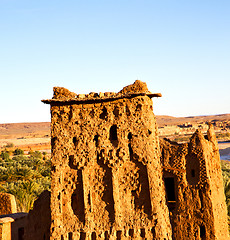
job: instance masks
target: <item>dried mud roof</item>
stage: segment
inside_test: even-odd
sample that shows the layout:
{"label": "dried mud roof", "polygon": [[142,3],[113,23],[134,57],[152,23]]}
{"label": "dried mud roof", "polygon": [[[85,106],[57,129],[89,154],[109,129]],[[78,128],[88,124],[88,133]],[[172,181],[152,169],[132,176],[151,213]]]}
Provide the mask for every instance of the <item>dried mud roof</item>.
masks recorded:
{"label": "dried mud roof", "polygon": [[63,105],[75,104],[90,103],[105,102],[112,101],[124,98],[131,98],[139,96],[147,96],[151,98],[156,97],[162,97],[161,93],[153,93],[149,92],[146,83],[139,81],[141,80],[136,80],[134,83],[123,88],[120,92],[116,93],[112,92],[98,93],[92,92],[88,94],[76,94],[63,87],[54,87],[53,92],[54,90],[54,95],[52,99],[42,100],[43,103],[50,104],[59,104]]}

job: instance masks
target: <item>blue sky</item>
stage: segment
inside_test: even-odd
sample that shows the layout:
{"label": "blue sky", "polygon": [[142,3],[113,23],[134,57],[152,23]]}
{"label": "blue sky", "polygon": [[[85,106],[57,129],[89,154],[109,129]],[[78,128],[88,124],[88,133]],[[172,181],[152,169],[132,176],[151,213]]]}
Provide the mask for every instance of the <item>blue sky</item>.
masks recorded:
{"label": "blue sky", "polygon": [[230,1],[198,0],[164,0],[160,1],[150,0],[105,0],[66,1],[54,0],[25,1],[21,0],[0,0],[0,79],[1,83],[0,106],[0,123],[50,121],[49,105],[44,105],[40,100],[52,97],[52,87],[61,86],[77,93],[82,93],[110,91],[115,92],[139,79],[147,83],[150,91],[162,93],[163,97],[158,99],[154,99],[154,113],[158,115],[186,116],[230,113]]}

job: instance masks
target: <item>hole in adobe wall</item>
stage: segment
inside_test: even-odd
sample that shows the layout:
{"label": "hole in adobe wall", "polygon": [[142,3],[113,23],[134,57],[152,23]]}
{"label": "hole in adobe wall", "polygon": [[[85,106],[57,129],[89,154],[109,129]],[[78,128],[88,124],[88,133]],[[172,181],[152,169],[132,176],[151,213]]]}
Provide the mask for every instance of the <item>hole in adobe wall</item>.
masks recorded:
{"label": "hole in adobe wall", "polygon": [[133,139],[132,138],[132,134],[133,133],[129,132],[128,137],[129,140]]}
{"label": "hole in adobe wall", "polygon": [[61,193],[59,193],[58,196],[58,200],[62,199],[61,198]]}
{"label": "hole in adobe wall", "polygon": [[117,240],[121,240],[122,230],[121,232],[120,230],[116,232],[116,238]]}
{"label": "hole in adobe wall", "polygon": [[80,232],[80,240],[85,240],[86,238],[86,233],[84,232]]}
{"label": "hole in adobe wall", "polygon": [[133,152],[130,142],[128,145],[130,158],[132,158],[133,154]]}
{"label": "hole in adobe wall", "polygon": [[76,137],[73,137],[73,143],[76,148],[78,142]]}
{"label": "hole in adobe wall", "polygon": [[110,141],[114,141],[118,139],[117,136],[117,125],[113,125],[112,127],[111,125],[110,132]]}
{"label": "hole in adobe wall", "polygon": [[70,155],[69,158],[69,165],[71,169],[76,169],[76,166],[74,162],[74,155]]}
{"label": "hole in adobe wall", "polygon": [[74,233],[70,232],[68,234],[68,240],[73,240],[73,234]]}
{"label": "hole in adobe wall", "polygon": [[64,240],[64,236],[62,234],[61,236],[61,240]]}
{"label": "hole in adobe wall", "polygon": [[136,107],[136,111],[140,111],[142,109],[142,105],[140,104],[139,103]]}
{"label": "hole in adobe wall", "polygon": [[94,232],[92,232],[91,236],[91,240],[96,240],[96,233]]}
{"label": "hole in adobe wall", "polygon": [[115,116],[116,117],[120,116],[119,115],[119,108],[116,106],[113,111],[113,113]]}
{"label": "hole in adobe wall", "polygon": [[151,135],[152,133],[152,131],[148,130],[148,134]]}
{"label": "hole in adobe wall", "polygon": [[156,234],[155,227],[152,227],[151,232],[154,240],[156,238]]}
{"label": "hole in adobe wall", "polygon": [[130,237],[134,237],[134,229],[129,229],[129,235]]}
{"label": "hole in adobe wall", "polygon": [[199,196],[200,200],[201,210],[202,210],[204,206],[204,202],[202,189],[199,189]]}
{"label": "hole in adobe wall", "polygon": [[169,211],[173,211],[176,207],[176,195],[175,176],[170,177],[166,176],[168,177],[164,177],[164,182],[165,186],[166,196],[167,204]]}
{"label": "hole in adobe wall", "polygon": [[100,113],[100,118],[104,120],[106,119],[108,112],[107,114],[107,109],[104,107],[101,114]]}
{"label": "hole in adobe wall", "polygon": [[98,135],[95,135],[94,138],[95,144],[97,148],[98,146]]}
{"label": "hole in adobe wall", "polygon": [[205,240],[206,238],[206,230],[204,225],[201,225],[200,228],[200,238],[201,240]]}
{"label": "hole in adobe wall", "polygon": [[141,230],[140,234],[141,238],[145,238],[145,229],[141,229]]}
{"label": "hole in adobe wall", "polygon": [[108,231],[105,231],[104,235],[104,239],[107,240],[109,240],[109,236]]}
{"label": "hole in adobe wall", "polygon": [[166,194],[167,198],[167,201],[176,201],[175,194],[175,184],[174,177],[168,177],[164,178],[165,186]]}

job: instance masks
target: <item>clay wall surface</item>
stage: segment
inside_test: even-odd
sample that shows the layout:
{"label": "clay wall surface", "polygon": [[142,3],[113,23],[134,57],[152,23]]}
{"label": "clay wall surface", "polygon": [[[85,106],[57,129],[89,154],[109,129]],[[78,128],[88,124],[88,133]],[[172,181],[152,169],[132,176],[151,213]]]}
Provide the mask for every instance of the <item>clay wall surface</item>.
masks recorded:
{"label": "clay wall surface", "polygon": [[162,139],[160,144],[161,148],[162,158],[161,158],[164,171],[164,177],[167,199],[173,231],[173,239],[199,240],[228,239],[228,232],[227,215],[219,156],[217,144],[212,126],[210,126],[206,138],[198,131],[192,136],[189,143],[185,144],[179,144]]}
{"label": "clay wall surface", "polygon": [[54,88],[54,99],[45,102],[51,104],[52,124],[52,160],[51,225],[51,239],[69,240],[76,239],[89,239],[93,240],[100,239],[147,239],[166,240],[171,239],[171,229],[168,209],[166,205],[165,193],[160,162],[160,153],[156,122],[152,109],[152,96],[144,83],[137,81],[132,85],[127,87],[117,94],[109,93],[91,94],[87,96],[77,95],[63,88]]}
{"label": "clay wall surface", "polygon": [[25,220],[23,240],[49,240],[50,238],[50,227],[51,221],[50,200],[50,192],[46,190],[46,191],[43,192],[35,202],[34,205],[33,210],[30,211]]}
{"label": "clay wall surface", "polygon": [[17,211],[16,203],[15,198],[13,195],[6,193],[0,193],[0,215],[5,215],[7,214],[16,213]]}
{"label": "clay wall surface", "polygon": [[0,240],[12,240],[11,237],[11,223],[9,222],[5,223],[0,225]]}
{"label": "clay wall surface", "polygon": [[25,219],[27,215],[27,213],[12,213],[14,214],[1,215],[0,218],[0,240],[24,240],[23,235],[24,237],[24,231],[23,231],[25,224]]}

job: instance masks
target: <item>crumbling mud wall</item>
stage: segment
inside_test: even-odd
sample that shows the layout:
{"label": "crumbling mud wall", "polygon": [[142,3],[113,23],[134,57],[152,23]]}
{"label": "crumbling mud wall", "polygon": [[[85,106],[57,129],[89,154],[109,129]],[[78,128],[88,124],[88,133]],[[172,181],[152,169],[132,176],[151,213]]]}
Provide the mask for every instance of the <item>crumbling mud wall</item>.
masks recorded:
{"label": "crumbling mud wall", "polygon": [[33,209],[31,210],[25,219],[25,223],[23,228],[21,228],[21,230],[24,234],[22,239],[25,240],[49,240],[50,238],[51,213],[50,206],[50,191],[46,190],[42,192],[42,193],[36,201],[35,201]]}
{"label": "crumbling mud wall", "polygon": [[170,213],[170,217],[173,231],[173,239],[199,240],[228,239],[228,234],[227,213],[223,186],[218,147],[214,131],[211,124],[205,138],[198,129],[187,144],[179,144],[165,140],[161,140],[161,159],[164,171],[164,179],[168,205]]}
{"label": "crumbling mud wall", "polygon": [[52,177],[51,208],[51,239],[71,240],[76,239],[89,239],[93,240],[100,239],[145,239],[168,240],[172,235],[168,209],[166,205],[165,193],[160,160],[160,153],[156,122],[153,112],[151,98],[160,96],[160,94],[153,94],[148,91],[146,84],[138,80],[132,85],[128,86],[118,93],[91,93],[87,95],[77,95],[63,88],[54,88],[54,99],[42,101],[51,105],[52,121],[51,125],[52,151]]}
{"label": "crumbling mud wall", "polygon": [[13,195],[6,193],[0,193],[0,215],[4,215],[8,214],[15,213],[17,212],[17,208],[15,198]]}

